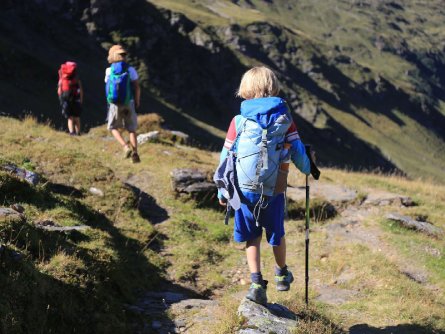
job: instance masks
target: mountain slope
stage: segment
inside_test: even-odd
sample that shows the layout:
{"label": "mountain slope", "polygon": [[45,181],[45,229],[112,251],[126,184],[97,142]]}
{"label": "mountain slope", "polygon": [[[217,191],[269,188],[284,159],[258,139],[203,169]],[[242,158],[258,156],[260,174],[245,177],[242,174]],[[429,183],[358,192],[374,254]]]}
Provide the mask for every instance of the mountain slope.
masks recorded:
{"label": "mountain slope", "polygon": [[[305,120],[297,118],[307,136],[323,154],[321,158],[324,163],[338,160],[329,154],[332,149],[351,164],[364,167],[390,169],[395,167],[411,175],[431,177],[443,180],[445,122],[443,104],[445,94],[442,74],[445,62],[440,24],[444,14],[438,1],[430,2],[427,7],[423,3],[388,1],[357,2],[343,1],[330,2],[316,1],[183,1],[154,0],[156,5],[184,13],[201,24],[214,30],[223,41],[248,64],[259,62],[271,67],[280,74],[285,83],[284,94],[291,102],[297,114],[303,116]],[[318,130],[313,133],[312,125]],[[355,138],[361,139],[356,144]]]}
{"label": "mountain slope", "polygon": [[[230,119],[237,111],[239,101],[232,97],[242,74],[250,65],[264,64],[275,70],[283,83],[282,95],[290,102],[303,139],[315,146],[322,164],[352,168],[402,172],[413,177],[423,177],[443,181],[445,158],[444,80],[441,75],[444,63],[441,25],[444,15],[439,1],[430,1],[427,6],[422,3],[395,1],[255,1],[130,0],[116,8],[110,1],[78,3],[41,1],[14,3],[8,1],[1,3],[0,46],[4,51],[0,71],[2,92],[2,113],[17,115],[24,110],[45,118],[49,117],[58,125],[63,124],[58,110],[54,86],[58,64],[71,57],[79,62],[87,91],[84,118],[85,122],[93,125],[103,122],[105,111],[102,83],[106,49],[112,43],[122,43],[129,49],[132,63],[138,67],[144,89],[141,112],[160,112],[170,123],[187,132],[194,133],[196,138],[208,144],[219,146]],[[24,71],[10,71],[11,65]]]}

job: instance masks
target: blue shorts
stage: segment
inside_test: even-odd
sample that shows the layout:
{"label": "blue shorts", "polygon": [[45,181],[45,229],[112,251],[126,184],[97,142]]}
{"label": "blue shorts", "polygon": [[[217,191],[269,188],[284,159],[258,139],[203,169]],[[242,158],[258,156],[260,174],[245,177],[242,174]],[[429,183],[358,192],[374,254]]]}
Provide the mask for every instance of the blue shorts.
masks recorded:
{"label": "blue shorts", "polygon": [[235,211],[234,238],[235,242],[243,242],[252,240],[262,235],[262,229],[266,229],[266,237],[269,244],[273,246],[279,246],[281,239],[285,234],[284,227],[284,209],[285,201],[284,194],[281,194],[268,198],[268,206],[260,211],[259,220],[260,226],[256,227],[256,222],[253,213],[254,207],[260,196],[259,194],[242,191],[243,197],[240,209]]}

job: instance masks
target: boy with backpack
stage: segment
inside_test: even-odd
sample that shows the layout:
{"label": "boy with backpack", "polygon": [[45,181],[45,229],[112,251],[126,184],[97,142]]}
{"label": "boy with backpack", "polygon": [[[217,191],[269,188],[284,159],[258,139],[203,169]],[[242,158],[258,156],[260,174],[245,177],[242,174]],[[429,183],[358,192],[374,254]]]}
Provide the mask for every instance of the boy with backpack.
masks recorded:
{"label": "boy with backpack", "polygon": [[271,70],[265,67],[254,67],[243,75],[237,95],[246,100],[241,103],[241,113],[232,119],[221,154],[220,164],[214,178],[218,188],[219,203],[224,206],[231,206],[235,211],[234,238],[235,242],[246,242],[246,254],[252,282],[246,298],[264,306],[267,302],[266,292],[268,281],[262,278],[260,263],[260,247],[263,229],[265,229],[267,241],[272,247],[276,263],[275,272],[276,287],[278,291],[287,291],[294,279],[286,264],[286,247],[284,226],[285,192],[287,185],[288,164],[291,160],[300,171],[307,175],[310,173],[310,161],[306,155],[305,148],[300,138],[285,101],[278,97],[279,85],[277,78]]}
{"label": "boy with backpack", "polygon": [[[109,49],[108,61],[111,65],[105,72],[106,95],[108,106],[108,113],[107,118],[108,128],[116,139],[122,146],[125,158],[131,158],[133,163],[139,163],[140,159],[137,150],[137,137],[136,133],[137,125],[137,118],[136,109],[140,104],[140,88],[138,80],[138,75],[134,67],[128,65],[126,61],[127,51],[120,45],[114,45]],[[129,133],[129,144],[124,140],[120,132],[121,129],[126,129]]]}
{"label": "boy with backpack", "polygon": [[62,114],[68,121],[68,129],[70,135],[80,135],[80,116],[82,111],[83,95],[83,90],[81,82],[78,77],[77,68],[77,64],[71,61],[67,61],[59,68],[58,95],[62,110]]}

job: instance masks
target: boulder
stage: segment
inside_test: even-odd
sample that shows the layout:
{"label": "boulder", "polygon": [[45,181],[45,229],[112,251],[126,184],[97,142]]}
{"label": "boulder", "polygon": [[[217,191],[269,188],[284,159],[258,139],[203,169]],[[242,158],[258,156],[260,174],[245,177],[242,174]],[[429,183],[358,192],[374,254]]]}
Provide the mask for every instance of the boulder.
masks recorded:
{"label": "boulder", "polygon": [[242,328],[236,333],[241,334],[273,333],[280,334],[292,333],[298,324],[298,320],[296,315],[284,306],[277,304],[269,304],[266,306],[262,306],[244,298],[241,303],[238,309],[238,315],[242,316],[245,320],[245,323],[241,326]]}

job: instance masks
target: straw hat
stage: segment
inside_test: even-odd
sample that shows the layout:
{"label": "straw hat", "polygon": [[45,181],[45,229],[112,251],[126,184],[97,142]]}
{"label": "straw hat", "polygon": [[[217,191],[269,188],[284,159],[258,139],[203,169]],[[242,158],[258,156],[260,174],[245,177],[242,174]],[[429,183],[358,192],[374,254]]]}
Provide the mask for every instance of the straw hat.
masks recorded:
{"label": "straw hat", "polygon": [[125,59],[125,55],[127,54],[127,51],[120,45],[113,45],[109,50],[107,59],[110,64],[113,63],[126,60]]}

